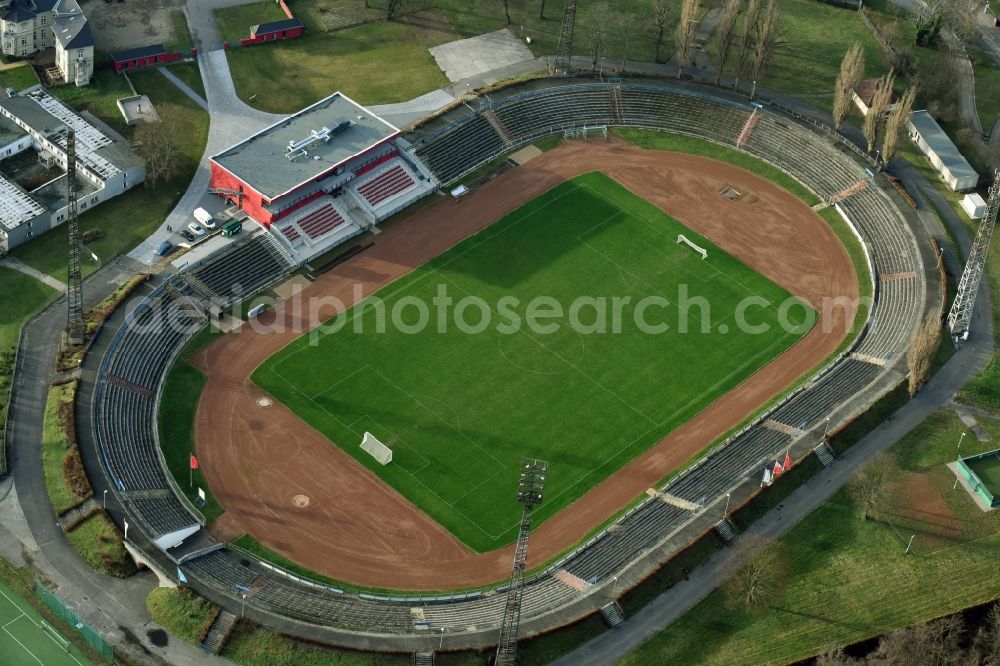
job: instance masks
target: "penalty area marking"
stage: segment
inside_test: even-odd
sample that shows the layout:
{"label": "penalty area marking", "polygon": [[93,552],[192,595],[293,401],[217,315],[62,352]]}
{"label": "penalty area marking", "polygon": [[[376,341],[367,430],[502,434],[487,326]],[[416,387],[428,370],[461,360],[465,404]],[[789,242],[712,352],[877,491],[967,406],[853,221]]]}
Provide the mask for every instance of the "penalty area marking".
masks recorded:
{"label": "penalty area marking", "polygon": [[270,407],[273,404],[271,399],[265,397],[261,397],[256,401],[258,406],[264,408]]}

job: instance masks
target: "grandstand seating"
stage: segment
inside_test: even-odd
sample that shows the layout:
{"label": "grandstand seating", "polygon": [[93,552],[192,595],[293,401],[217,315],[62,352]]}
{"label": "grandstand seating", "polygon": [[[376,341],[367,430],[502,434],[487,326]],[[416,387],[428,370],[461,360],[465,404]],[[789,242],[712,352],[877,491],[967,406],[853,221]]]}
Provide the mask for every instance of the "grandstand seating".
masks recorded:
{"label": "grandstand seating", "polygon": [[317,209],[305,217],[298,221],[299,228],[310,238],[314,240],[318,239],[342,225],[346,222],[341,214],[331,205],[326,205]]}
{"label": "grandstand seating", "polygon": [[[154,538],[198,523],[173,493],[157,452],[155,398],[106,380],[110,376],[120,378],[135,386],[155,389],[162,380],[174,355],[204,323],[205,316],[187,300],[172,290],[161,290],[137,308],[117,334],[104,358],[93,401],[95,430],[102,457],[123,498]],[[163,491],[154,497],[142,497],[151,491]]]}
{"label": "grandstand seating", "polygon": [[413,187],[416,183],[401,165],[397,164],[354,188],[368,204],[374,208],[384,201]]}
{"label": "grandstand seating", "polygon": [[189,286],[206,298],[212,299],[226,306],[261,289],[286,273],[291,267],[272,245],[273,240],[267,233],[258,233],[231,244],[180,274],[181,279]]}
{"label": "grandstand seating", "polygon": [[[698,94],[679,87],[650,84],[624,84],[612,95],[605,83],[548,87],[492,101],[492,112],[510,134],[509,146],[483,115],[474,111],[412,141],[417,155],[443,184],[451,182],[497,154],[544,135],[583,125],[628,125],[682,133],[732,146],[748,119],[749,105]],[[474,592],[451,597],[372,598],[296,581],[260,566],[251,555],[228,547],[190,560],[184,565],[193,583],[231,597],[236,584],[255,590],[247,603],[278,615],[370,633],[402,634],[415,631],[409,609],[418,606],[433,626],[494,633],[501,620],[505,595]],[[151,400],[134,388],[156,389],[174,351],[185,343],[187,334],[145,333],[137,326],[116,337],[101,373],[123,379],[122,384],[99,380],[94,407],[101,445],[115,478],[127,491],[160,490],[169,487],[154,450],[155,417]],[[838,204],[864,240],[876,275],[917,272],[917,276],[878,282],[871,320],[852,351],[882,360],[902,355],[920,316],[926,290],[915,240],[897,209],[877,187],[869,187]],[[765,109],[742,148],[790,173],[824,200],[866,177],[863,166],[825,136]],[[615,524],[554,566],[592,583],[607,580],[700,513],[650,497],[629,511]],[[699,506],[710,503],[746,478],[755,478],[790,446],[793,438],[783,431],[753,425],[674,478],[660,490]],[[847,356],[832,364],[763,417],[797,428],[812,429],[842,402],[868,395],[865,390],[886,370],[879,365]],[[234,279],[259,285],[281,267],[263,245],[247,243],[192,269],[194,289],[201,283],[223,295],[231,294]],[[532,621],[588,593],[556,581],[548,570],[527,580],[521,622]],[[169,497],[136,497],[129,502],[130,511],[141,513],[143,527],[155,534],[185,521],[183,505]],[[360,194],[372,205],[392,196],[391,168],[359,185]],[[137,325],[182,310],[181,300],[161,293],[135,319]],[[323,226],[283,221],[278,228],[292,241]],[[248,280],[260,263],[266,265],[261,274]]]}

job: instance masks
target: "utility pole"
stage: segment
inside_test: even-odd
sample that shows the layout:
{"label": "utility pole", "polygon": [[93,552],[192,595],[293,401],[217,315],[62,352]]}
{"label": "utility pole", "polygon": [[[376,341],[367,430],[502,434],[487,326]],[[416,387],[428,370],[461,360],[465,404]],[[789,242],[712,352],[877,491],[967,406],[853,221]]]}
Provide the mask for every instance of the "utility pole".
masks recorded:
{"label": "utility pole", "polygon": [[79,231],[76,188],[76,166],[75,133],[71,128],[67,136],[67,192],[68,206],[67,215],[69,247],[68,252],[67,307],[67,340],[69,345],[76,346],[82,345],[84,341],[83,303],[80,252],[81,241]]}
{"label": "utility pole", "polygon": [[526,565],[527,546],[533,508],[542,502],[543,491],[548,465],[546,461],[531,459],[522,459],[520,466],[520,476],[516,498],[523,505],[521,523],[514,558],[512,573],[509,583],[504,613],[496,655],[494,662],[495,666],[514,666],[516,662],[516,651],[523,590],[523,578]]}

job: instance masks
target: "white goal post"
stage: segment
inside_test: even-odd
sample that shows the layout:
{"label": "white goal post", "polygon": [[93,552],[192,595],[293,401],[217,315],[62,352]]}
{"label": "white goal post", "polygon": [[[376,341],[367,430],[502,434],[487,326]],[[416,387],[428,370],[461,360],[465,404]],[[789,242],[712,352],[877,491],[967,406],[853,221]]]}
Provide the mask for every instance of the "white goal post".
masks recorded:
{"label": "white goal post", "polygon": [[707,250],[696,245],[690,241],[687,237],[680,233],[677,238],[677,243],[681,243],[685,244],[691,248],[696,252],[702,256],[702,260],[706,260],[708,255]]}
{"label": "white goal post", "polygon": [[389,464],[392,460],[392,450],[381,442],[367,431],[364,434],[363,440],[360,446],[363,450],[371,455],[377,461],[383,465]]}

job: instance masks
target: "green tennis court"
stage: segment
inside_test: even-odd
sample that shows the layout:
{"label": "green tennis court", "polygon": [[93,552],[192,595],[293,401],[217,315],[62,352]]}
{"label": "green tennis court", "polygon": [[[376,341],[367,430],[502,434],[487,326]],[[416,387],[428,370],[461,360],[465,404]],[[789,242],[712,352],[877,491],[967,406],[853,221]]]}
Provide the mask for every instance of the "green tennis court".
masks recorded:
{"label": "green tennis court", "polygon": [[0,581],[0,662],[6,666],[72,666],[92,664],[81,652],[42,618],[38,612],[5,584]]}

